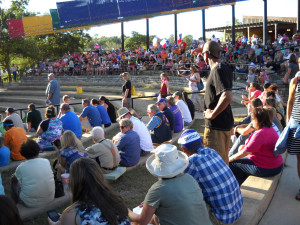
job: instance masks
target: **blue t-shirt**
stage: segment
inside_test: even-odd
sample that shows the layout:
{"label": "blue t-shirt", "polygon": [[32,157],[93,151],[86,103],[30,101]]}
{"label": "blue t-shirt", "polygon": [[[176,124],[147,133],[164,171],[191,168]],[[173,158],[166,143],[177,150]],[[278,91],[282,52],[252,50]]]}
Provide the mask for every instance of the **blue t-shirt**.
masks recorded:
{"label": "blue t-shirt", "polygon": [[1,148],[0,149],[0,167],[3,166],[5,166],[9,164],[10,162],[10,151],[8,147],[4,146]]}
{"label": "blue t-shirt", "polygon": [[83,111],[80,116],[84,118],[87,117],[92,127],[99,126],[103,125],[102,124],[102,120],[99,112],[97,108],[89,104],[88,106],[83,109]]}
{"label": "blue t-shirt", "polygon": [[69,130],[73,132],[77,137],[81,137],[82,136],[82,132],[80,120],[77,115],[74,112],[70,111],[69,111],[62,115],[63,116],[59,119],[62,121],[63,125],[63,129],[64,131]]}
{"label": "blue t-shirt", "polygon": [[110,118],[107,111],[104,106],[100,105],[98,105],[97,108],[100,114],[102,121],[103,124],[110,124],[111,122]]}

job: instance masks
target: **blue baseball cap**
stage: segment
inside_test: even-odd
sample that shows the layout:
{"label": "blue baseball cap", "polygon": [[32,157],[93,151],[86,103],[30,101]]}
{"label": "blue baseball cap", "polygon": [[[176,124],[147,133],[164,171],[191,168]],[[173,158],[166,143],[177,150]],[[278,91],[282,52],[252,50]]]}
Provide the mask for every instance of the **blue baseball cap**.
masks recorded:
{"label": "blue baseball cap", "polygon": [[165,98],[161,98],[158,102],[155,103],[158,104],[163,103],[167,104],[167,102]]}
{"label": "blue baseball cap", "polygon": [[181,135],[178,141],[178,143],[182,145],[182,147],[189,149],[199,149],[202,145],[201,137],[200,136],[196,130],[192,129],[186,129]]}

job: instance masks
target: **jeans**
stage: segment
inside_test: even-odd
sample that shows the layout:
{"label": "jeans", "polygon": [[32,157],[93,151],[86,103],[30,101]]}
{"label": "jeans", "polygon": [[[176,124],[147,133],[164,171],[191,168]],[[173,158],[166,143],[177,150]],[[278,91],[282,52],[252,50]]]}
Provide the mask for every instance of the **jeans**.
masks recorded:
{"label": "jeans", "polygon": [[237,153],[240,146],[245,144],[246,140],[249,138],[252,133],[249,134],[244,136],[242,135],[241,134],[233,144],[230,150],[228,155],[229,155],[230,158],[233,155]]}
{"label": "jeans", "polygon": [[191,122],[193,121],[189,122],[184,121],[184,126],[189,126],[193,123]]}
{"label": "jeans", "polygon": [[278,174],[282,171],[283,167],[283,164],[280,166],[276,168],[270,169],[261,168],[255,165],[252,160],[251,160],[247,158],[242,158],[230,163],[229,164],[230,169],[231,169],[240,185],[246,180],[248,176],[253,175],[251,176],[264,177],[269,177],[274,176]]}

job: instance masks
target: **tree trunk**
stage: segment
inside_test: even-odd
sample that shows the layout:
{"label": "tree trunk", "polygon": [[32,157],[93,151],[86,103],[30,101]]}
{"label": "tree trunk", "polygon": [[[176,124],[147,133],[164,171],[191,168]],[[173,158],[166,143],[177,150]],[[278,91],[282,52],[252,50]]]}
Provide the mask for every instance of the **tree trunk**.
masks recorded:
{"label": "tree trunk", "polygon": [[13,82],[12,81],[12,79],[10,67],[10,63],[9,56],[6,56],[5,59],[5,65],[4,65],[8,73],[9,83]]}

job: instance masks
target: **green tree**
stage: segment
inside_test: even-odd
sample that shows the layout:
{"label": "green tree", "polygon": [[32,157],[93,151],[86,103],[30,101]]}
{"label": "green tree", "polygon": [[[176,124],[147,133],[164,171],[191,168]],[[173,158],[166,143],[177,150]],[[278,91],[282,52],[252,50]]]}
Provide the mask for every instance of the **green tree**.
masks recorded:
{"label": "green tree", "polygon": [[[243,32],[235,32],[235,40],[237,40],[237,38],[241,36],[241,37],[243,36]],[[226,35],[225,40],[222,41],[226,41],[227,39],[231,39],[231,31],[229,34],[227,31]],[[236,18],[235,21],[235,25],[240,25],[244,23],[241,22]],[[232,22],[227,21],[226,24],[226,26],[232,26]]]}
{"label": "green tree", "polygon": [[[26,50],[25,46],[28,46],[26,42],[23,38],[18,38],[10,39],[9,35],[8,30],[7,20],[12,19],[18,19],[24,16],[33,15],[26,11],[26,7],[28,4],[29,0],[15,0],[11,2],[11,7],[8,9],[2,9],[1,7],[0,14],[0,63],[8,73],[10,83],[12,80],[10,68],[12,59],[23,54]],[[3,2],[0,0],[0,4]]]}
{"label": "green tree", "polygon": [[192,43],[193,39],[193,36],[191,35],[187,35],[183,37],[183,41],[186,42],[188,49],[189,47]]}

